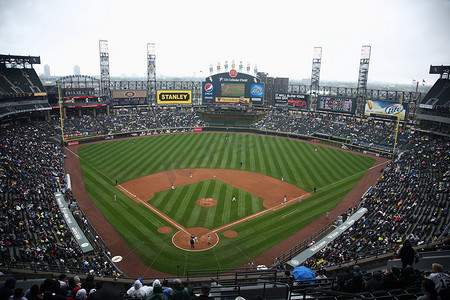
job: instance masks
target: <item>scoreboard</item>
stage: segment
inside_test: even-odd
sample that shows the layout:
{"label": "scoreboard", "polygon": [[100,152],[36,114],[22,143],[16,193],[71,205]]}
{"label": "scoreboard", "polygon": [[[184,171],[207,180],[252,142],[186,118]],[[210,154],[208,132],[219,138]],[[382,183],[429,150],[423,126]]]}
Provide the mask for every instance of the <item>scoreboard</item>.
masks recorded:
{"label": "scoreboard", "polygon": [[229,73],[221,73],[209,76],[205,80],[202,84],[202,102],[204,105],[213,104],[246,104],[253,103],[251,104],[261,105],[263,104],[264,86],[259,78],[249,75],[250,74],[239,73],[235,70],[231,70]]}
{"label": "scoreboard", "polygon": [[147,91],[143,90],[129,90],[125,91],[113,91],[113,104],[116,105],[120,106],[127,105],[138,105],[147,104]]}
{"label": "scoreboard", "polygon": [[275,93],[274,96],[274,105],[277,107],[288,107],[288,106],[300,109],[309,109],[310,102],[309,99],[309,95],[305,94],[289,93]]}
{"label": "scoreboard", "polygon": [[354,113],[355,111],[355,105],[356,99],[347,97],[322,96],[319,96],[317,102],[317,110],[333,111],[347,113]]}

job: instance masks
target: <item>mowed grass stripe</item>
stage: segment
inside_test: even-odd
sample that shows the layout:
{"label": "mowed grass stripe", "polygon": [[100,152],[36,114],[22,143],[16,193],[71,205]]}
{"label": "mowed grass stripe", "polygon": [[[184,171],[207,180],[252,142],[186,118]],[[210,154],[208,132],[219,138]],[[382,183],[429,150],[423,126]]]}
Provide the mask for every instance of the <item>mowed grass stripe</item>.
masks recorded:
{"label": "mowed grass stripe", "polygon": [[[178,153],[179,164],[179,168],[183,169],[190,168],[188,167],[192,164],[189,163],[194,159],[196,142],[193,142],[191,137],[185,134],[181,135],[180,136],[181,140],[179,144],[178,145],[179,148],[177,152]],[[199,140],[200,142],[201,136],[199,135],[195,135],[193,140]]]}
{"label": "mowed grass stripe", "polygon": [[289,162],[292,166],[292,176],[293,176],[291,180],[294,184],[300,187],[301,186],[305,187],[304,186],[308,184],[308,174],[301,168],[302,164],[301,163],[299,147],[296,142],[296,141],[291,140],[287,140],[289,141],[286,145],[285,149],[285,153],[290,153],[289,158]]}
{"label": "mowed grass stripe", "polygon": [[267,158],[267,150],[265,149],[266,139],[268,137],[263,137],[258,139],[257,140],[257,151],[255,154],[260,157],[259,158],[260,164],[256,170],[254,171],[258,172],[258,170],[264,174],[268,174],[273,177],[274,175],[271,170],[270,163]]}
{"label": "mowed grass stripe", "polygon": [[328,170],[332,165],[326,163],[326,154],[322,151],[324,147],[317,147],[318,151],[307,151],[306,153],[307,161],[310,162],[309,172],[313,172],[312,173],[316,179],[316,185],[323,186],[331,182],[329,172],[323,170]]}
{"label": "mowed grass stripe", "polygon": [[244,162],[247,170],[251,171],[256,172],[260,165],[259,158],[259,153],[257,150],[257,145],[256,136],[254,135],[250,135],[249,138],[249,157],[250,162],[249,166],[247,160],[245,161]]}
{"label": "mowed grass stripe", "polygon": [[352,168],[350,164],[346,164],[345,161],[349,161],[343,157],[345,152],[341,151],[336,151],[336,150],[324,147],[324,148],[320,150],[326,154],[324,156],[323,154],[325,165],[326,165],[330,166],[330,170],[333,177],[332,178],[333,181],[343,177],[343,175],[350,173]]}
{"label": "mowed grass stripe", "polygon": [[285,168],[284,163],[281,159],[280,153],[279,152],[276,148],[275,146],[278,141],[279,143],[279,138],[275,138],[272,143],[267,143],[266,145],[268,153],[266,154],[271,157],[272,157],[271,162],[271,166],[272,170],[274,173],[274,177],[279,178],[284,177],[284,180],[287,180],[288,176],[287,171]]}
{"label": "mowed grass stripe", "polygon": [[293,171],[292,165],[293,153],[289,151],[288,142],[290,141],[286,139],[276,139],[275,143],[273,143],[273,148],[274,154],[277,159],[279,167],[281,174],[285,177],[285,181],[290,182],[294,182],[297,172]]}
{"label": "mowed grass stripe", "polygon": [[[320,182],[316,172],[314,171],[313,166],[314,161],[309,161],[313,159],[311,156],[306,154],[310,151],[304,150],[305,148],[300,145],[296,150],[299,160],[299,164],[298,166],[301,171],[303,175],[307,180],[308,183],[310,183],[310,186],[316,186],[320,187],[321,186],[321,182]],[[310,188],[307,190],[309,191],[312,189]],[[315,161],[318,157],[314,158]]]}
{"label": "mowed grass stripe", "polygon": [[210,154],[208,159],[206,163],[212,168],[217,168],[218,162],[221,155],[221,151],[222,151],[225,144],[225,142],[223,138],[219,138],[219,139],[216,138],[210,146],[209,144],[210,150]]}

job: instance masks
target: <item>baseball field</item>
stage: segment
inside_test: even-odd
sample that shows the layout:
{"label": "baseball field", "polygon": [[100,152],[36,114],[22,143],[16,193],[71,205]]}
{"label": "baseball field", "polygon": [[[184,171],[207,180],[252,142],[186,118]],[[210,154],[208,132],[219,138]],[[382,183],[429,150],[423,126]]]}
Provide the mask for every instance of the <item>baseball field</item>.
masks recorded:
{"label": "baseball field", "polygon": [[[258,135],[225,133],[188,133],[144,137],[80,146],[78,151],[85,187],[88,195],[131,250],[148,268],[171,274],[185,274],[187,270],[235,268],[245,265],[254,258],[335,207],[374,163],[374,158],[290,139]],[[127,255],[121,252],[123,265],[127,263]],[[190,239],[195,234],[195,245],[190,245]]]}

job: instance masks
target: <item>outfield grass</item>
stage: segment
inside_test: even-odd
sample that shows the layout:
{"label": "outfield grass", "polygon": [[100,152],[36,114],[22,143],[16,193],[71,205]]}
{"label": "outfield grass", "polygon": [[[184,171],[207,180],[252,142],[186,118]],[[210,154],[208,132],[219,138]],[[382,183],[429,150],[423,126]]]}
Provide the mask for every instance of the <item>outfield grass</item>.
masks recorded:
{"label": "outfield grass", "polygon": [[[196,133],[153,136],[130,140],[121,140],[80,147],[78,151],[88,194],[123,238],[147,266],[176,275],[178,264],[180,275],[188,270],[231,268],[241,266],[336,206],[374,162],[373,158],[289,139],[245,134],[229,134],[226,141],[224,133]],[[175,231],[169,234],[161,234],[157,232],[158,227],[171,225],[140,204],[134,202],[115,188],[115,179],[122,183],[133,179],[167,170],[196,168],[214,168],[250,171],[282,179],[310,193],[317,186],[317,193],[303,201],[229,228],[239,232],[236,238],[226,238],[219,232],[220,241],[216,247],[202,252],[190,252],[181,250],[173,246],[171,239]],[[160,210],[187,227],[197,227],[214,228],[263,209],[257,197],[216,180],[207,180],[175,189],[176,193],[160,192],[153,199]],[[234,193],[252,205],[217,207],[215,215],[206,214],[191,203],[204,193],[229,198]],[[117,204],[113,200],[113,194],[117,194]],[[206,261],[205,254],[211,258]]]}

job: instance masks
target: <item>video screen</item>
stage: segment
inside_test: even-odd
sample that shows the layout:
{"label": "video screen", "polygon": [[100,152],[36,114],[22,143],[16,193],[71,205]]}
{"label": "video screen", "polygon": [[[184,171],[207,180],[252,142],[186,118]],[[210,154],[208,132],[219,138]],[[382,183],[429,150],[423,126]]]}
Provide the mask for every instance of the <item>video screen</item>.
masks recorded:
{"label": "video screen", "polygon": [[355,109],[355,103],[353,98],[336,97],[320,96],[318,100],[318,107],[316,107],[320,110],[326,110],[344,112],[353,113]]}
{"label": "video screen", "polygon": [[224,97],[244,97],[245,93],[245,84],[227,83],[221,83],[221,96]]}

